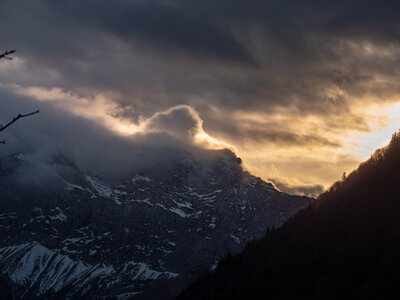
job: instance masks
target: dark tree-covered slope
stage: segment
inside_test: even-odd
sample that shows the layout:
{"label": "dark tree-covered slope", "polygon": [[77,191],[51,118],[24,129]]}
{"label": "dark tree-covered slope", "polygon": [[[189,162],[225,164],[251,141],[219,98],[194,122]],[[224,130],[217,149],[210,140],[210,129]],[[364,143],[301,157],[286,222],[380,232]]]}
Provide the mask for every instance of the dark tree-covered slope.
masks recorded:
{"label": "dark tree-covered slope", "polygon": [[226,257],[214,272],[194,283],[181,295],[180,299],[400,299],[399,281],[400,277],[400,133],[395,133],[389,145],[376,151],[369,160],[363,163],[345,179],[336,183],[325,193],[280,228],[259,241],[249,244],[242,253],[233,257]]}

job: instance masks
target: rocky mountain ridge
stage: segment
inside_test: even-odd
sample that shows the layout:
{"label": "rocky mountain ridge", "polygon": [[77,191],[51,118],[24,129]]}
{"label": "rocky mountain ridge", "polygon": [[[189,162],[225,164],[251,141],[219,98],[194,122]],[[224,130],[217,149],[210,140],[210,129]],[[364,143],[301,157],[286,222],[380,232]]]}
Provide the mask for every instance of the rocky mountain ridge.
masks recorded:
{"label": "rocky mountain ridge", "polygon": [[[179,288],[188,280],[215,267],[219,259],[227,253],[241,251],[249,240],[261,238],[269,227],[277,227],[309,202],[309,198],[286,195],[278,191],[271,185],[243,170],[240,160],[232,152],[226,151],[213,151],[211,156],[199,158],[190,154],[166,167],[148,170],[137,170],[125,178],[109,178],[81,170],[76,165],[63,155],[56,156],[48,166],[38,166],[23,153],[0,159],[0,272],[17,287],[14,292],[20,298],[115,299],[127,299],[135,296],[145,298],[148,290],[157,290],[156,286],[176,282]],[[174,294],[163,287],[164,292],[158,292],[156,298],[164,299]],[[34,170],[41,169],[36,175]]]}

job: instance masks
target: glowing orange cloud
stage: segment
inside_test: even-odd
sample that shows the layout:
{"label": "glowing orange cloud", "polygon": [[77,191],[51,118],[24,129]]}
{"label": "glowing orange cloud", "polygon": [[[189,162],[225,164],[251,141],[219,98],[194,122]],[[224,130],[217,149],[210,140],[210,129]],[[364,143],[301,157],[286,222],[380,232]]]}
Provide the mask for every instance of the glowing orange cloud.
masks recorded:
{"label": "glowing orange cloud", "polygon": [[[132,138],[137,134],[144,134],[156,132],[165,132],[177,138],[184,138],[185,142],[211,149],[229,148],[240,156],[249,170],[265,179],[284,184],[287,188],[300,186],[312,189],[318,184],[326,188],[344,172],[349,172],[363,159],[367,158],[375,148],[382,146],[390,139],[392,133],[400,127],[400,104],[393,100],[385,105],[373,105],[374,101],[354,101],[351,114],[346,116],[300,115],[290,111],[258,112],[236,112],[228,116],[215,108],[215,113],[222,118],[231,118],[242,126],[239,130],[257,130],[264,133],[274,130],[283,130],[287,136],[305,140],[303,145],[296,140],[291,144],[283,145],[260,139],[255,139],[251,134],[241,139],[217,132],[210,134],[203,129],[203,120],[195,109],[188,105],[176,105],[164,111],[157,112],[149,117],[140,117],[137,123],[126,117],[122,117],[123,109],[110,95],[98,94],[92,97],[85,97],[57,88],[47,89],[39,87],[24,87],[17,85],[4,86],[21,95],[29,96],[39,101],[51,102],[56,106],[70,113],[93,121],[118,134]],[[181,137],[182,133],[172,128],[157,125],[160,120],[173,117],[176,112],[184,113],[192,123],[184,133],[185,137]],[[341,90],[326,90],[327,94],[334,98],[341,94]],[[357,124],[357,115],[363,115],[368,124],[364,125]],[[292,190],[298,192],[298,188]]]}

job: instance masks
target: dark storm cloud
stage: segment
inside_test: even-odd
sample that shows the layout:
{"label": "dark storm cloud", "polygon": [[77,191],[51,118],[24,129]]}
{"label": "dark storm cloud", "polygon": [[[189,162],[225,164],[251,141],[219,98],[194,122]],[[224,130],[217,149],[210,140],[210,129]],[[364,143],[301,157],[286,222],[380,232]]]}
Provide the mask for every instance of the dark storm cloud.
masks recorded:
{"label": "dark storm cloud", "polygon": [[[319,146],[327,146],[335,148],[341,146],[340,141],[322,135],[314,134],[303,134],[297,130],[290,131],[282,126],[278,126],[272,122],[268,123],[266,120],[266,124],[253,122],[235,122],[231,120],[222,119],[224,120],[215,120],[209,123],[214,124],[214,127],[206,126],[204,128],[206,132],[213,132],[213,135],[222,139],[229,139],[229,137],[249,143],[255,144],[272,143],[281,146],[287,146],[285,147],[296,146],[312,147]],[[205,119],[208,120],[207,116]]]}
{"label": "dark storm cloud", "polygon": [[[273,144],[277,146],[339,148],[344,144],[338,138],[338,134],[348,132],[367,132],[371,130],[367,116],[359,108],[396,101],[400,94],[398,79],[400,72],[400,1],[293,1],[231,0],[177,1],[126,0],[16,1],[0,1],[0,36],[2,49],[17,48],[16,61],[0,63],[0,82],[24,86],[57,87],[88,98],[98,94],[106,94],[125,109],[124,115],[136,123],[142,117],[147,118],[178,105],[188,105],[198,112],[207,133],[235,145]],[[191,128],[196,128],[199,122],[188,109],[177,110],[166,116],[160,114],[152,126],[157,130],[161,127],[171,127],[170,135],[186,140]],[[266,119],[253,122],[253,114],[260,114]],[[236,119],[238,111],[248,115],[247,119]],[[176,122],[169,126],[170,120],[179,119],[182,123]],[[280,122],[275,115],[286,116]]]}
{"label": "dark storm cloud", "polygon": [[241,135],[239,133],[238,137],[246,140],[255,142],[272,143],[283,146],[307,146],[312,147],[319,146],[340,147],[340,143],[332,141],[322,136],[314,135],[305,135],[299,134],[295,132],[290,132],[283,130],[278,130],[274,131],[269,128],[262,130],[263,129],[255,130],[250,129],[246,131]]}
{"label": "dark storm cloud", "polygon": [[243,44],[239,42],[229,30],[223,28],[224,24],[220,24],[216,18],[210,18],[210,14],[203,10],[198,11],[193,7],[185,7],[186,5],[176,5],[160,2],[123,2],[122,7],[107,1],[89,1],[81,5],[77,3],[68,3],[60,8],[60,14],[68,13],[77,21],[95,29],[102,29],[110,32],[124,39],[137,39],[147,41],[158,46],[164,47],[163,51],[167,51],[171,48],[182,49],[189,52],[193,52],[197,55],[225,60],[230,60],[247,63],[251,63],[252,57]]}
{"label": "dark storm cloud", "polygon": [[[355,49],[344,43],[343,39],[351,39],[357,42],[368,41],[382,47],[398,43],[399,23],[395,13],[399,5],[395,2],[382,5],[375,1],[337,1],[330,3],[318,1],[303,3],[296,1],[176,1],[86,1],[6,1],[2,4],[1,21],[5,26],[0,26],[3,42],[18,48],[23,56],[29,58],[28,66],[32,69],[51,69],[60,76],[59,80],[66,87],[76,89],[80,88],[111,89],[123,92],[120,102],[128,102],[133,95],[139,110],[154,112],[160,105],[164,108],[181,103],[193,104],[193,100],[188,100],[191,95],[211,95],[213,103],[233,110],[251,107],[255,109],[295,104],[304,112],[321,112],[321,105],[326,113],[337,113],[338,103],[332,104],[324,91],[330,87],[339,87],[353,95],[365,94],[364,87],[372,81],[371,74],[394,75],[398,70],[393,57],[366,62]],[[379,89],[371,87],[367,92],[379,94]],[[346,107],[348,98],[343,97],[341,107]]]}

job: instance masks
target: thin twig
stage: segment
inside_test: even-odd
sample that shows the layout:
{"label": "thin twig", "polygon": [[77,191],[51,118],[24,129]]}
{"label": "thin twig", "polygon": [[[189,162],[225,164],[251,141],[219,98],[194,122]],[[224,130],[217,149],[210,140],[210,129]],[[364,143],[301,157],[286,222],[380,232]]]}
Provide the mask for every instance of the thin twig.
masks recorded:
{"label": "thin twig", "polygon": [[2,58],[10,60],[14,59],[11,57],[6,56],[12,54],[16,52],[16,50],[12,50],[10,51],[5,51],[4,53],[0,54],[0,59]]}
{"label": "thin twig", "polygon": [[15,117],[8,123],[5,126],[1,125],[0,126],[0,131],[3,131],[4,130],[18,120],[18,119],[30,116],[36,114],[40,112],[39,110],[29,113],[25,114],[19,114]]}

